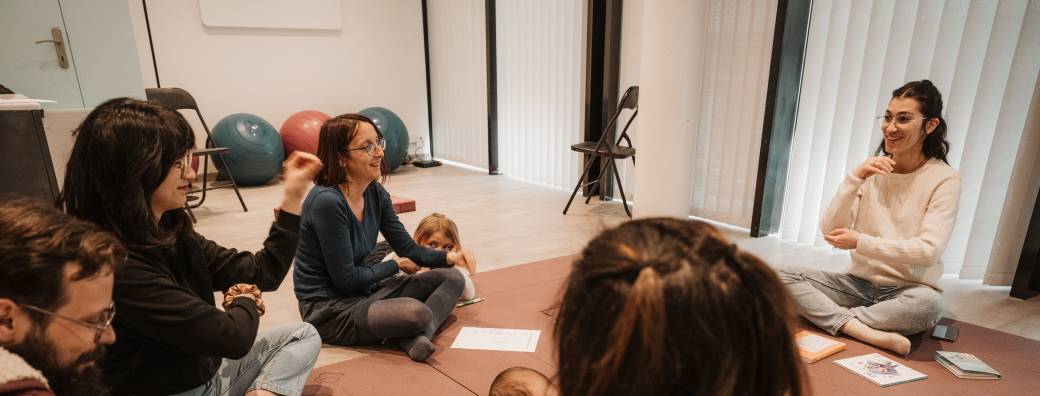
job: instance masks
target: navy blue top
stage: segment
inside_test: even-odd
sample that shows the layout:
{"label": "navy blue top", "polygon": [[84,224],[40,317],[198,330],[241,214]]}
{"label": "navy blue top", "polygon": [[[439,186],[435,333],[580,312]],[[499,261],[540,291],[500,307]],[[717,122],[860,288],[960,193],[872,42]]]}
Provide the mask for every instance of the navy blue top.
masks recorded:
{"label": "navy blue top", "polygon": [[303,203],[300,227],[300,234],[293,275],[295,295],[299,301],[315,298],[334,298],[364,295],[373,284],[399,272],[396,262],[390,260],[369,266],[363,266],[364,259],[374,247],[377,241],[377,232],[381,233],[399,257],[406,257],[425,267],[447,267],[446,252],[420,246],[414,241],[396,215],[389,193],[377,182],[372,182],[363,194],[365,205],[361,222],[356,218],[339,187],[314,186]]}

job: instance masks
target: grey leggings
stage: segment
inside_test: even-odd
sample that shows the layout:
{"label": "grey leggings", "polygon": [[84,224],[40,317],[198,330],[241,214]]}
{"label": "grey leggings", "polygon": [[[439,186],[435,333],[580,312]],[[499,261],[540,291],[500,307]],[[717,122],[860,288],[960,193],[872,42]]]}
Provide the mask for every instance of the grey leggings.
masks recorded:
{"label": "grey leggings", "polygon": [[450,268],[440,268],[412,275],[405,284],[383,299],[372,302],[367,311],[367,322],[369,333],[376,338],[371,341],[382,339],[409,338],[422,334],[431,339],[453,310],[464,288],[464,280],[459,272]]}
{"label": "grey leggings", "polygon": [[778,274],[793,296],[800,314],[814,324],[834,335],[850,320],[854,317],[871,328],[908,335],[918,333],[933,327],[940,319],[943,311],[941,293],[932,288],[923,285],[895,286],[879,285],[846,273],[838,273],[798,267],[778,268]]}
{"label": "grey leggings", "polygon": [[386,339],[406,339],[422,336],[432,339],[433,335],[450,314],[463,290],[464,280],[457,270],[450,268],[439,268],[406,277],[400,282],[394,282],[382,289],[376,291],[372,296],[340,299],[313,299],[299,302],[300,311],[304,321],[313,324],[325,343],[345,346],[371,344]]}

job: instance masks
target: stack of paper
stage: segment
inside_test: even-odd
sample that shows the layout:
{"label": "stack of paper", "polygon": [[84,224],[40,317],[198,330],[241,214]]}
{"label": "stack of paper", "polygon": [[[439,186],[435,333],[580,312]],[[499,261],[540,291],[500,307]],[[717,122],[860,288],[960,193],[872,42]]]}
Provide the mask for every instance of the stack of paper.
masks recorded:
{"label": "stack of paper", "polygon": [[915,381],[927,378],[927,375],[923,374],[904,365],[893,361],[876,353],[844,359],[836,360],[835,363],[883,387]]}
{"label": "stack of paper", "polygon": [[936,351],[935,360],[959,378],[968,379],[1000,379],[1002,375],[972,354],[944,351]]}

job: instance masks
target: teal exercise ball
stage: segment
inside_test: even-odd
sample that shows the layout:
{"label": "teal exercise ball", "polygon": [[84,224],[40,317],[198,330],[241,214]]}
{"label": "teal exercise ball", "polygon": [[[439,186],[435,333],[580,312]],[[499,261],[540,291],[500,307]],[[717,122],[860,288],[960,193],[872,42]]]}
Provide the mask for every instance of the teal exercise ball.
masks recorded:
{"label": "teal exercise ball", "polygon": [[371,107],[360,111],[360,114],[365,116],[371,119],[382,134],[386,141],[385,158],[388,163],[390,171],[392,171],[404,163],[407,157],[407,150],[409,146],[409,137],[407,129],[404,123],[395,113],[388,109],[380,107]]}
{"label": "teal exercise ball", "polygon": [[277,130],[268,122],[256,115],[245,113],[236,113],[223,118],[213,127],[212,136],[214,144],[219,147],[226,147],[230,150],[223,155],[226,166],[220,161],[215,161],[221,176],[226,178],[229,172],[237,184],[247,186],[265,184],[278,174],[284,159],[284,150],[282,140]]}

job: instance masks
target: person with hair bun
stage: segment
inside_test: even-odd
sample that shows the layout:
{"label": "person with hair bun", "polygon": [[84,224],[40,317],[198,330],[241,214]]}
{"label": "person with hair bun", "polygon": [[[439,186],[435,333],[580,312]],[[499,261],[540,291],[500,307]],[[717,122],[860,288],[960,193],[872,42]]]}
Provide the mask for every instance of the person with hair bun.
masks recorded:
{"label": "person with hair bun", "polygon": [[554,331],[557,350],[559,394],[564,396],[639,395],[729,395],[796,396],[808,393],[803,370],[793,338],[797,317],[789,294],[773,270],[752,254],[741,251],[712,226],[704,222],[665,218],[635,220],[603,232],[587,245],[568,276]]}
{"label": "person with hair bun", "polygon": [[780,276],[792,292],[802,316],[833,335],[843,333],[867,343],[904,355],[910,352],[910,342],[906,336],[927,330],[937,323],[943,313],[941,292],[937,282],[943,271],[942,256],[954,226],[960,191],[959,173],[948,164],[947,126],[942,116],[943,103],[940,92],[929,80],[908,82],[895,90],[884,114],[877,119],[884,136],[873,157],[868,158],[845,177],[821,219],[820,228],[826,241],[833,247],[851,251],[852,265],[848,273],[836,273],[807,268],[788,267],[779,270]]}

